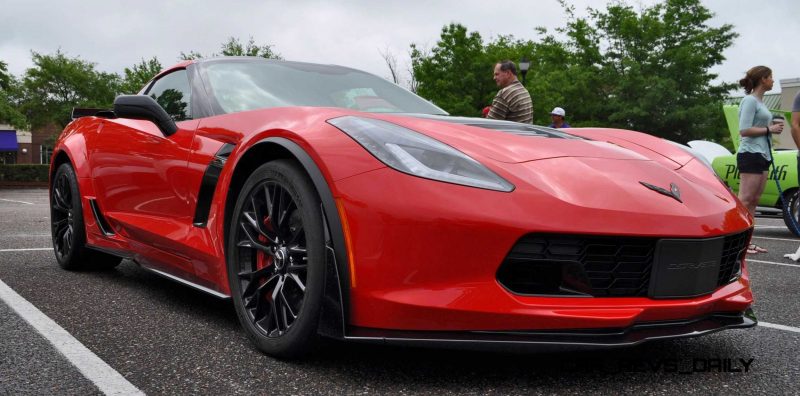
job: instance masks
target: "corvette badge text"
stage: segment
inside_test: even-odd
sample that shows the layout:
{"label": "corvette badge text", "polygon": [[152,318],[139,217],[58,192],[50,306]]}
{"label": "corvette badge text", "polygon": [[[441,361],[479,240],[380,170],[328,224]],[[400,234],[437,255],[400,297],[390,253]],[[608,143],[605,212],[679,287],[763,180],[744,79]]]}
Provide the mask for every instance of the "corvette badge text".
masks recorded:
{"label": "corvette badge text", "polygon": [[[770,167],[769,179],[774,180],[786,180],[787,174],[787,170],[788,165],[782,165],[778,167]],[[726,180],[732,175],[734,179],[740,179],[740,174],[737,165],[733,164],[725,165],[726,169],[726,173],[723,179]]]}
{"label": "corvette badge text", "polygon": [[663,358],[665,359],[643,360],[630,360],[624,359],[616,361],[610,365],[609,370],[613,373],[618,373],[645,372],[656,373],[660,372],[686,375],[698,373],[749,373],[755,358],[688,358],[684,359],[672,358]]}

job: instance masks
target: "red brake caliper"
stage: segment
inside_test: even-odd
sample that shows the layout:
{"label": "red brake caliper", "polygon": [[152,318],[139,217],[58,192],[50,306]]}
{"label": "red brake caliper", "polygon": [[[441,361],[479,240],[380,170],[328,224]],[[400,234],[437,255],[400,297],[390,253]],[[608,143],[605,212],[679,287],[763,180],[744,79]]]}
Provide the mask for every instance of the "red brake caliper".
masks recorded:
{"label": "red brake caliper", "polygon": [[[262,251],[257,251],[257,270],[268,267],[272,264],[273,257],[268,255]],[[269,240],[265,237],[263,235],[259,235],[258,239],[263,245],[269,246],[270,244]],[[270,228],[270,220],[267,215],[263,220],[264,227]],[[261,283],[266,282],[265,278],[262,278]]]}

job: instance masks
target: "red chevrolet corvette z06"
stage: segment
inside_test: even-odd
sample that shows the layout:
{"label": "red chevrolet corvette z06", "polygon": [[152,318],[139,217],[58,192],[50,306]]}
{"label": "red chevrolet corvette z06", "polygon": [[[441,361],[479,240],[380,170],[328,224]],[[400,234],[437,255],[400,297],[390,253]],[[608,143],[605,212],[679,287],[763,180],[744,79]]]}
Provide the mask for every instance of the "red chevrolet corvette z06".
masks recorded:
{"label": "red chevrolet corvette z06", "polygon": [[53,241],[57,262],[64,268],[113,267],[126,257],[144,268],[222,298],[232,298],[241,325],[258,348],[273,356],[294,357],[312,350],[319,337],[415,345],[506,348],[607,347],[633,345],[652,339],[695,336],[723,329],[751,327],[756,324],[744,254],[754,225],[746,210],[703,162],[673,143],[638,132],[597,128],[558,130],[510,122],[450,116],[432,104],[381,78],[345,67],[247,58],[221,58],[183,62],[160,73],[137,95],[119,96],[112,111],[79,110],[58,139],[52,158],[50,191]]}

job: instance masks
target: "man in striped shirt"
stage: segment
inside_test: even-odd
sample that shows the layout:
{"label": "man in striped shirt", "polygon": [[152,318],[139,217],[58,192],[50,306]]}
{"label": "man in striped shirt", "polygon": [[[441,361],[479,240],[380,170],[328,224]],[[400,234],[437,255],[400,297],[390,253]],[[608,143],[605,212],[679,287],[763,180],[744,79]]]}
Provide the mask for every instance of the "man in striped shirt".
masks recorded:
{"label": "man in striped shirt", "polygon": [[533,117],[533,112],[532,101],[529,93],[525,87],[518,81],[516,74],[516,66],[511,60],[503,60],[495,65],[494,72],[494,79],[500,89],[494,99],[490,110],[487,117],[493,119],[500,119],[531,124]]}

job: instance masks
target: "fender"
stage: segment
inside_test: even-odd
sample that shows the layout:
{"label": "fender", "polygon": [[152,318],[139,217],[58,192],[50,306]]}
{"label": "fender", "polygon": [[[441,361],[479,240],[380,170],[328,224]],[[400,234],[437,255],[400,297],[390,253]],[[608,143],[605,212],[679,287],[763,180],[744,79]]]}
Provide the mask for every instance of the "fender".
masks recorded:
{"label": "fender", "polygon": [[[331,188],[319,167],[308,152],[297,143],[286,137],[271,136],[257,140],[245,147],[238,146],[231,154],[232,167],[224,169],[219,178],[218,188],[229,185],[238,170],[241,160],[250,151],[259,147],[272,146],[280,149],[299,163],[311,179],[314,188],[320,198],[327,251],[326,255],[325,288],[319,328],[319,333],[328,337],[344,339],[347,320],[349,313],[349,266],[343,226]],[[227,217],[225,209],[228,205],[229,193],[219,194],[221,204],[217,209],[219,218]],[[222,235],[226,235],[225,225],[230,220],[226,218],[218,227]]]}
{"label": "fender", "polygon": [[[102,126],[102,119],[94,117],[83,117],[71,123],[63,133],[58,138],[54,151],[50,174],[54,174],[57,165],[55,160],[58,156],[60,152],[64,152],[68,157],[74,168],[78,178],[88,178],[90,174],[87,148],[85,133],[96,133]],[[83,191],[82,195],[87,195]]]}
{"label": "fender", "polygon": [[[272,143],[282,146],[294,155],[309,175],[322,203],[324,225],[332,245],[333,264],[327,260],[325,295],[323,305],[321,324],[319,330],[323,332],[328,336],[343,338],[345,334],[345,327],[349,304],[345,304],[349,299],[349,275],[346,245],[342,223],[331,189],[319,168],[308,153],[293,141],[280,137],[269,137],[257,143]],[[339,302],[333,306],[326,303],[332,300]],[[334,306],[338,305],[339,312],[330,312],[338,307]],[[328,282],[333,278],[338,282]],[[332,286],[339,286],[336,291]]]}
{"label": "fender", "polygon": [[93,212],[87,197],[94,197],[94,187],[90,177],[90,173],[85,133],[94,131],[102,127],[102,120],[95,117],[85,117],[71,123],[59,137],[54,149],[49,172],[49,186],[52,190],[52,178],[59,166],[64,163],[70,163],[75,171],[77,177],[82,207],[82,213],[84,213],[84,224],[87,240],[92,245],[99,232],[94,216],[88,215]]}

